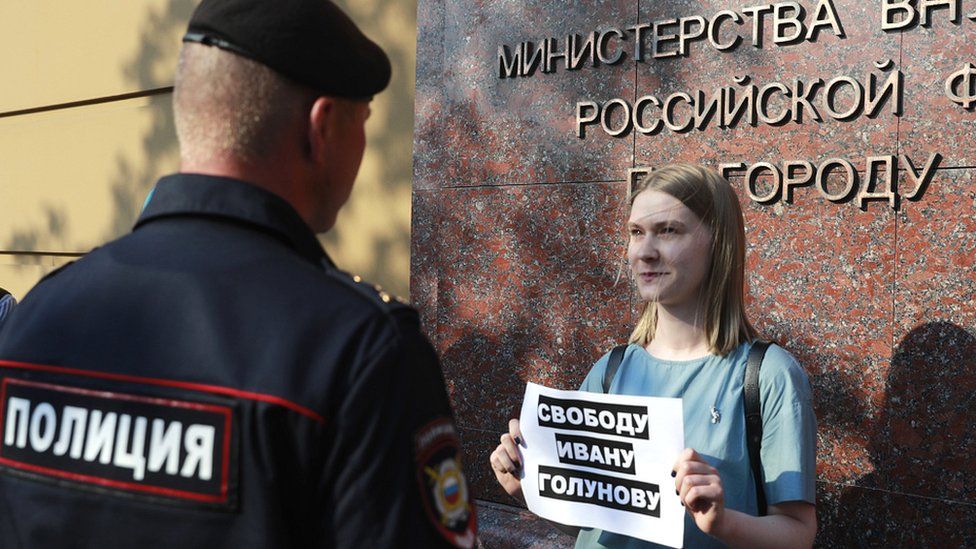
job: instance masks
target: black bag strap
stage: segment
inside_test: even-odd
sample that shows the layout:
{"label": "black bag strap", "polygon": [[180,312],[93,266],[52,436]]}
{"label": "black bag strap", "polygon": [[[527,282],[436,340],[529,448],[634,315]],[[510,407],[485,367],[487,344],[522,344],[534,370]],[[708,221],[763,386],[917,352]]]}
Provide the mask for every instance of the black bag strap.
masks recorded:
{"label": "black bag strap", "polygon": [[617,371],[621,363],[628,345],[626,343],[613,348],[610,354],[603,380],[603,393],[609,393],[609,389]]}
{"label": "black bag strap", "polygon": [[761,410],[759,379],[759,375],[763,359],[771,343],[763,341],[755,341],[751,347],[748,356],[743,389],[746,424],[746,439],[750,463],[755,481],[759,516],[765,516],[767,512],[767,505],[765,496],[760,453],[763,433],[763,424]]}

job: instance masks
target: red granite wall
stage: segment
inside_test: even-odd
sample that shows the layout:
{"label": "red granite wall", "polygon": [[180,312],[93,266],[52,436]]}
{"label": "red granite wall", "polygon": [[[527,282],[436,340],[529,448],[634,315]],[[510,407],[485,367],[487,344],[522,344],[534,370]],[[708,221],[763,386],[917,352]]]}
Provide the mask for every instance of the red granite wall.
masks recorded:
{"label": "red granite wall", "polygon": [[[976,97],[976,24],[976,3],[963,1],[957,14],[945,6],[912,23],[893,16],[884,31],[884,1],[805,0],[804,27],[836,13],[837,28],[824,23],[814,40],[775,44],[775,13],[763,16],[762,44],[754,45],[754,17],[739,4],[726,1],[550,0],[423,0],[419,1],[411,294],[442,357],[466,452],[465,467],[481,500],[511,503],[494,485],[487,459],[508,419],[517,414],[525,381],[575,389],[594,360],[629,333],[635,300],[620,263],[629,169],[678,160],[720,164],[804,161],[821,168],[830,157],[850,161],[858,184],[843,198],[852,177],[834,168],[819,190],[815,181],[763,204],[750,200],[745,170],[728,171],[747,214],[750,313],[766,337],[774,338],[797,356],[812,378],[819,421],[818,480],[819,545],[976,545],[976,436],[976,188],[976,114],[968,100]],[[691,131],[631,132],[614,138],[593,124],[577,138],[576,103],[621,98],[632,104],[647,94],[663,100],[675,93],[732,89],[745,94],[748,84],[772,90],[751,125],[749,115],[722,128],[717,115]],[[622,62],[500,79],[498,47],[611,29],[622,28],[624,38],[610,40],[607,53],[625,51]],[[644,60],[635,60],[636,36],[625,28],[695,15],[712,22],[721,10],[733,10],[743,23],[725,22],[717,42],[741,36],[742,44],[721,52],[706,40],[691,40],[685,55],[653,59],[653,27],[644,34]],[[857,191],[887,189],[887,171],[870,169],[867,157],[895,155],[899,200],[858,203]],[[796,113],[795,80],[808,84],[824,81],[811,101],[821,120],[808,109],[802,121],[769,122],[782,112]],[[942,156],[923,194],[901,154],[920,171],[934,152]],[[765,169],[753,184],[754,195],[775,189],[776,179]],[[870,92],[896,80],[903,84],[872,108]],[[694,110],[679,99],[672,122],[681,126]],[[486,533],[495,541],[526,522],[516,520]],[[843,116],[857,101],[855,80],[864,88],[861,110]],[[836,77],[851,77],[837,84],[828,106],[826,89]],[[642,124],[661,118],[661,109],[650,107]],[[608,121],[622,124],[620,109]],[[511,537],[525,544],[524,530]],[[788,93],[768,86],[779,82]]]}

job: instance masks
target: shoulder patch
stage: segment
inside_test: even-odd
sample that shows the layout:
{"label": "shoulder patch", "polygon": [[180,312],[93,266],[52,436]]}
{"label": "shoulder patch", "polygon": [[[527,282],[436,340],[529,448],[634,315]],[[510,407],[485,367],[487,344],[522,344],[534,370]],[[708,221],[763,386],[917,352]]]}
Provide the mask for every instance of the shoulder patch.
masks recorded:
{"label": "shoulder patch", "polygon": [[415,458],[421,498],[427,515],[433,526],[445,539],[456,547],[467,548],[474,547],[476,540],[476,514],[461,464],[460,446],[453,423],[449,418],[444,417],[429,423],[415,433]]}

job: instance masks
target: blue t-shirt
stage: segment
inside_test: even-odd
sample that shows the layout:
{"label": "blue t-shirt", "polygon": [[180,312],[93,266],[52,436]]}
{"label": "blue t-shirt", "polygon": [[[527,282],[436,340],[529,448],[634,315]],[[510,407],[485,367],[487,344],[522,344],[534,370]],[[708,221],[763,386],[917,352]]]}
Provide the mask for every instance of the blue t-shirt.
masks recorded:
{"label": "blue t-shirt", "polygon": [[[685,446],[694,449],[718,470],[724,489],[726,507],[755,515],[759,512],[745,438],[743,391],[744,375],[750,344],[744,343],[724,357],[713,355],[689,361],[674,361],[655,358],[639,345],[629,345],[610,388],[611,394],[683,398]],[[815,465],[816,423],[807,375],[792,356],[780,347],[773,345],[767,351],[760,372],[760,391],[763,431],[761,454],[766,498],[769,505],[792,501],[815,502]],[[576,548],[614,547],[639,548],[660,547],[656,544],[596,529],[582,529],[577,539]],[[719,541],[700,531],[690,516],[685,514],[684,547],[724,547]],[[602,384],[609,353],[595,364],[581,385],[582,391],[603,392]],[[711,409],[714,405],[720,416],[718,423],[712,423]]]}
{"label": "blue t-shirt", "polygon": [[16,301],[13,296],[0,289],[0,327],[1,329],[5,321],[16,305]]}

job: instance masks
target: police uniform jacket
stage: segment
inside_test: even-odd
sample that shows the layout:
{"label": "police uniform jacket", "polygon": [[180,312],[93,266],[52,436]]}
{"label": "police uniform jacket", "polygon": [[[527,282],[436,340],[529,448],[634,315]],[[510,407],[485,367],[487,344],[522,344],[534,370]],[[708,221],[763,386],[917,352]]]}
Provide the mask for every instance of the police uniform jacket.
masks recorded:
{"label": "police uniform jacket", "polygon": [[416,311],[337,270],[298,214],[278,196],[239,180],[179,173],[162,179],[131,234],[97,249],[38,283],[0,331],[0,547],[345,547],[469,545],[474,542],[474,512],[463,475],[452,417],[436,355],[420,332]]}

